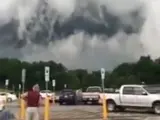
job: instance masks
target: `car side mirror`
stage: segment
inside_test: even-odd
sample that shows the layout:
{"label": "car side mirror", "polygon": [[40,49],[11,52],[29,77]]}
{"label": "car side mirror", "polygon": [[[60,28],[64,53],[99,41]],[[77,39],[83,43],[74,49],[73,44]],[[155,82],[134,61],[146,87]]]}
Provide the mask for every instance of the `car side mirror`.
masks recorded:
{"label": "car side mirror", "polygon": [[146,92],[142,92],[142,95],[148,95]]}

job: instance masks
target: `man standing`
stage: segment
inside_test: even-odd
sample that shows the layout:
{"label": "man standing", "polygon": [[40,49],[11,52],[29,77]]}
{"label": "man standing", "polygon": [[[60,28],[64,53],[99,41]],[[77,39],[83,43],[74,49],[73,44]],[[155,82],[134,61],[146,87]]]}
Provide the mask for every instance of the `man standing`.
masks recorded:
{"label": "man standing", "polygon": [[26,120],[39,120],[39,112],[38,108],[40,104],[40,99],[41,99],[39,91],[40,89],[39,90],[39,85],[37,84],[33,86],[32,90],[29,91],[23,94],[22,97],[24,100],[25,98],[27,103],[26,116]]}

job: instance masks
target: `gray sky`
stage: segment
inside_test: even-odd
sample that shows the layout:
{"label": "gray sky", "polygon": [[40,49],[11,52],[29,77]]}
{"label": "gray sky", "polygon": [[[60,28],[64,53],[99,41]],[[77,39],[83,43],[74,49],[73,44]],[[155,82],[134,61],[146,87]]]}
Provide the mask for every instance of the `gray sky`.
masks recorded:
{"label": "gray sky", "polygon": [[[142,7],[141,16],[145,18],[145,21],[140,33],[128,35],[121,30],[118,30],[117,34],[110,38],[106,36],[95,35],[91,36],[88,35],[82,31],[71,35],[69,37],[59,40],[50,43],[49,46],[45,47],[38,45],[33,44],[30,42],[23,48],[19,50],[23,55],[22,60],[32,61],[39,60],[53,60],[57,62],[61,62],[70,69],[81,68],[85,68],[91,70],[96,70],[102,67],[104,67],[109,70],[112,70],[114,67],[123,62],[132,62],[138,60],[141,55],[146,55],[148,54],[155,58],[159,57],[160,53],[159,41],[160,25],[159,23],[160,19],[159,11],[160,1],[156,0],[64,0],[48,0],[49,4],[49,10],[54,11],[53,18],[51,25],[54,25],[55,20],[58,16],[60,17],[59,21],[65,22],[70,17],[72,13],[76,12],[78,13],[79,9],[88,8],[86,7],[91,6],[89,8],[98,13],[99,17],[95,17],[97,21],[104,21],[104,24],[106,24],[100,8],[101,5],[105,5],[110,13],[117,16],[121,18],[123,22],[131,25],[136,26],[137,24],[132,19],[129,15],[131,12],[136,10]],[[0,8],[0,26],[8,23],[13,18],[19,21],[18,31],[18,35],[20,39],[23,37],[23,33],[26,32],[26,24],[30,22],[31,18],[35,16],[37,8],[41,4],[42,0],[5,0],[1,1]],[[13,49],[12,46],[8,46],[5,50],[13,50],[12,57],[18,51]],[[90,16],[90,13],[86,12],[82,15]],[[89,19],[93,19],[92,17],[88,17]],[[37,25],[35,29],[39,29]]]}

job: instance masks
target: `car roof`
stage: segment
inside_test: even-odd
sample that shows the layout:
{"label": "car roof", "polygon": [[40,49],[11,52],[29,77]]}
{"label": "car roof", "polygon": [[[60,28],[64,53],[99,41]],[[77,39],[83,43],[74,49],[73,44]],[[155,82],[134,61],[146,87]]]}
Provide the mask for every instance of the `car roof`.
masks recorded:
{"label": "car roof", "polygon": [[99,86],[90,86],[87,88],[102,88]]}
{"label": "car roof", "polygon": [[72,92],[74,90],[70,89],[63,89],[62,92]]}
{"label": "car roof", "polygon": [[39,92],[53,92],[50,90],[42,90]]}
{"label": "car roof", "polygon": [[121,86],[125,87],[143,87],[144,85],[132,84],[126,84]]}

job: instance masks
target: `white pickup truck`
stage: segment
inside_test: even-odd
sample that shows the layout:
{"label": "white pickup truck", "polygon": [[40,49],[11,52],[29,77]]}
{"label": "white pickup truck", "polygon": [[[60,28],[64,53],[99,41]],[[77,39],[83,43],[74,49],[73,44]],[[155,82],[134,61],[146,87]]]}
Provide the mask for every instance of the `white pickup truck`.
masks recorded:
{"label": "white pickup truck", "polygon": [[[107,103],[108,110],[110,111],[114,111],[118,109],[120,110],[124,110],[126,108],[145,108],[153,110],[154,113],[156,114],[160,114],[160,87],[156,86],[148,85],[122,85],[120,89],[119,88],[119,93],[115,94],[105,94]],[[103,96],[102,94],[101,97]]]}
{"label": "white pickup truck", "polygon": [[101,87],[97,86],[91,86],[87,88],[86,92],[83,92],[82,95],[82,102],[85,104],[91,103],[94,104],[99,104],[100,94],[102,91]]}

